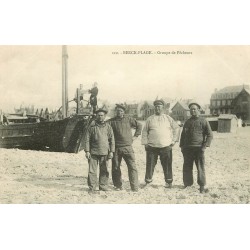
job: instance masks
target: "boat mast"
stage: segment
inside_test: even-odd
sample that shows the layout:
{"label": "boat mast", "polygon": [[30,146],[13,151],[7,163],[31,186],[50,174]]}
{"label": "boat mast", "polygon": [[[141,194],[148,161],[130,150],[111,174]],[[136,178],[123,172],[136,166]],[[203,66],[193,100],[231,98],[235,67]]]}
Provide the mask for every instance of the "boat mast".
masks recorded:
{"label": "boat mast", "polygon": [[62,47],[62,112],[63,118],[65,118],[67,117],[68,109],[68,60],[67,47],[68,46],[64,45]]}

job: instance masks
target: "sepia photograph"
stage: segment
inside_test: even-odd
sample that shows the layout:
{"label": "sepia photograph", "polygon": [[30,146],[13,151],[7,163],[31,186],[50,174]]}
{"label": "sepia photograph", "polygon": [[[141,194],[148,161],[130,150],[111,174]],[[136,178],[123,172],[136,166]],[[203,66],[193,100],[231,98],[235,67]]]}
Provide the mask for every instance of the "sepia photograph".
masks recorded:
{"label": "sepia photograph", "polygon": [[245,1],[161,1],[99,1],[47,1],[1,1],[0,76],[0,211],[1,249],[108,249],[112,250],[149,249],[246,249],[248,245],[249,205],[249,129],[250,41],[248,31],[249,8]]}
{"label": "sepia photograph", "polygon": [[2,95],[0,103],[0,204],[248,204],[250,187],[249,168],[250,128],[250,46],[160,45],[0,45],[0,88]]}

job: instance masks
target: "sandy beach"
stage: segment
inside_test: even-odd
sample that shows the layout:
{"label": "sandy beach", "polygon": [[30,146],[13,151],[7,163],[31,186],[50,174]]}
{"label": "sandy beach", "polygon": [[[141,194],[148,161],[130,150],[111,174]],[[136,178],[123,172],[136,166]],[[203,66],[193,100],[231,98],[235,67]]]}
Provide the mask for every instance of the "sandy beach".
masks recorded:
{"label": "sandy beach", "polygon": [[[191,188],[183,189],[182,174],[182,169],[183,159],[179,146],[175,145],[173,151],[173,170],[174,174],[173,189],[168,189],[164,187],[164,181],[162,169],[160,163],[157,164],[154,175],[154,180],[151,186],[144,188],[145,160],[145,152],[139,137],[134,143],[134,148],[139,175],[140,189],[137,193],[131,192],[128,179],[127,168],[123,161],[122,166],[124,186],[124,190],[120,191],[114,191],[111,177],[110,180],[110,187],[111,191],[107,192],[99,191],[94,194],[89,194],[87,182],[88,166],[83,150],[79,154],[60,153],[13,149],[0,149],[0,203],[3,204],[161,204],[248,204],[250,188],[249,167],[250,131],[250,127],[244,128],[239,128],[236,134],[214,132],[214,137],[211,147],[206,150],[206,163],[207,185],[209,192],[205,194],[200,194],[198,190],[199,186],[196,183],[196,169],[194,166],[194,173],[195,183]],[[108,168],[111,170],[111,163]]]}

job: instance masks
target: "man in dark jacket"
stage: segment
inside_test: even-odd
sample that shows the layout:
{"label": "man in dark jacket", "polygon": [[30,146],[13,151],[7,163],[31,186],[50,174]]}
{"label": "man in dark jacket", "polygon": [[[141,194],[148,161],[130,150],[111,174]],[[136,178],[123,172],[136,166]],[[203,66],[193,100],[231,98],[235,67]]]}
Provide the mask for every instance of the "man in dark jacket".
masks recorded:
{"label": "man in dark jacket", "polygon": [[191,118],[186,121],[183,128],[181,135],[180,144],[181,150],[183,154],[184,159],[183,170],[183,181],[185,187],[193,185],[193,163],[195,162],[197,169],[198,173],[197,178],[197,182],[200,187],[200,192],[203,193],[205,192],[206,179],[205,170],[205,157],[204,155],[206,148],[210,146],[213,136],[211,128],[207,120],[199,116],[200,105],[195,102],[189,103]]}
{"label": "man in dark jacket", "polygon": [[[138,174],[137,169],[135,163],[135,157],[132,145],[134,139],[136,139],[141,133],[142,125],[136,121],[136,119],[124,115],[125,113],[125,106],[117,103],[116,108],[116,116],[108,121],[112,128],[114,133],[115,143],[115,151],[114,156],[112,160],[112,179],[116,190],[122,190],[122,178],[121,171],[120,167],[122,158],[124,159],[127,165],[128,169],[128,173],[130,184],[132,191],[138,191]],[[131,128],[136,129],[133,137]]]}
{"label": "man in dark jacket", "polygon": [[107,160],[112,158],[115,150],[115,145],[113,132],[111,126],[104,121],[107,111],[102,109],[96,110],[96,120],[92,122],[86,134],[85,141],[85,145],[84,149],[85,151],[85,155],[88,160],[89,165],[88,180],[88,184],[90,191],[95,191],[97,186],[97,172],[98,162],[100,167],[99,176],[99,190],[108,191],[108,185],[109,173],[107,167]]}
{"label": "man in dark jacket", "polygon": [[90,95],[91,93],[89,101],[91,106],[93,109],[93,113],[95,113],[97,108],[97,101],[98,89],[97,85],[99,85],[95,82],[93,85],[93,86],[89,91]]}

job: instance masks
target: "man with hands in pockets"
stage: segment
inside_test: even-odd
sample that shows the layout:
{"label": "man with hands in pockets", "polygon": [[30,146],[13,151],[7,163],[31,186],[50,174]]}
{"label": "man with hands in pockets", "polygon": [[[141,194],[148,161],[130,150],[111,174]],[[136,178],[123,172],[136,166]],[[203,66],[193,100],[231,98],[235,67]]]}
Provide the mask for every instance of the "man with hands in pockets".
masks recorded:
{"label": "man with hands in pockets", "polygon": [[151,183],[153,180],[153,175],[156,163],[159,155],[163,171],[167,189],[168,188],[171,188],[173,180],[172,167],[172,148],[179,139],[179,127],[175,121],[169,116],[164,113],[164,101],[160,100],[155,100],[154,102],[155,114],[151,116],[147,119],[144,127],[142,133],[142,145],[145,145],[146,155],[146,170],[145,179],[146,185]]}

